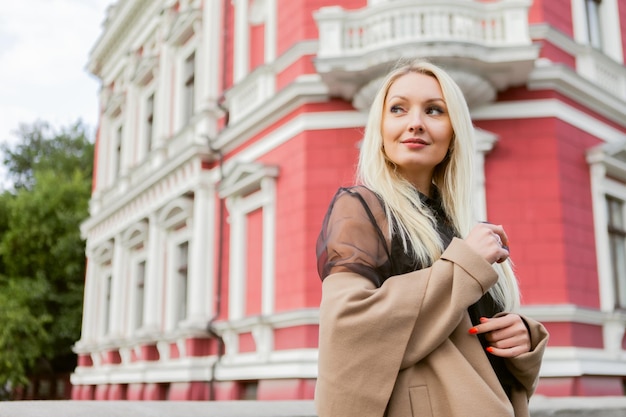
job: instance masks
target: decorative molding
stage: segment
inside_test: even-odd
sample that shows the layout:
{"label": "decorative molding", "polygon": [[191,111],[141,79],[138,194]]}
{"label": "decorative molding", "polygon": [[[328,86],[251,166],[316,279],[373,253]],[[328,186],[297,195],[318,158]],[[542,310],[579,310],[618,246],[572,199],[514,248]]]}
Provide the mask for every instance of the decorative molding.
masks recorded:
{"label": "decorative molding", "polygon": [[539,99],[535,100],[522,100],[510,102],[499,102],[481,106],[477,108],[470,109],[472,120],[527,119],[553,117],[564,121],[606,142],[612,143],[617,142],[622,143],[626,138],[626,131],[621,131],[591,115],[575,108],[572,106],[557,99]]}
{"label": "decorative molding", "polygon": [[219,190],[219,194],[220,198],[225,198],[240,195],[246,195],[253,191],[261,188],[261,183],[264,178],[278,178],[279,170],[278,166],[269,166],[258,163],[239,163],[235,162],[230,168],[230,172],[226,174],[224,180],[220,183]]}
{"label": "decorative molding", "polygon": [[614,353],[607,352],[606,350],[582,348],[570,347],[552,347],[548,346],[545,351],[540,372],[540,377],[577,377],[586,375],[603,376],[622,376],[626,374],[626,352]]}

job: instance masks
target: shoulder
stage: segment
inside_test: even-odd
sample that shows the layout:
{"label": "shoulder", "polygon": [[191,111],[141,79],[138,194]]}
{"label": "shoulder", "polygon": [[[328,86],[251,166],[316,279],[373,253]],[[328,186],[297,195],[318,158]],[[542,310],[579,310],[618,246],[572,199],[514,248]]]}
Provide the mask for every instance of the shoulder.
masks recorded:
{"label": "shoulder", "polygon": [[383,208],[383,202],[379,195],[370,189],[362,185],[355,185],[357,186],[343,187],[339,188],[334,197],[331,205],[333,205],[338,203],[342,205],[349,205],[358,204],[370,210],[378,211]]}

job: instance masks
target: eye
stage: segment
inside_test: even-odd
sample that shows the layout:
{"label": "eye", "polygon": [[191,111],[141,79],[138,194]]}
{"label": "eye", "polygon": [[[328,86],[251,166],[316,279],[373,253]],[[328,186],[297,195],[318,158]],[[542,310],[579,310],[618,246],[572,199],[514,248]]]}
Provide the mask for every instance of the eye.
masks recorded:
{"label": "eye", "polygon": [[430,105],[426,110],[426,114],[431,115],[441,115],[445,113],[445,110],[440,106],[434,105]]}
{"label": "eye", "polygon": [[392,105],[390,108],[390,113],[394,113],[395,114],[403,112],[403,108],[401,106],[397,105]]}

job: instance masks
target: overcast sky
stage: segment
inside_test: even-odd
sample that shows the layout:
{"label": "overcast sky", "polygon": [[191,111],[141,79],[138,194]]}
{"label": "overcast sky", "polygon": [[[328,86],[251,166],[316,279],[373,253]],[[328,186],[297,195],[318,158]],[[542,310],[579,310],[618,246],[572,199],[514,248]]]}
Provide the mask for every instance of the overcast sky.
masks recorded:
{"label": "overcast sky", "polygon": [[69,125],[80,118],[92,128],[96,128],[99,83],[95,77],[87,73],[86,66],[90,52],[100,34],[107,7],[116,0],[0,0],[0,142],[15,141],[14,132],[20,123],[31,123],[38,119],[46,121],[57,127]]}

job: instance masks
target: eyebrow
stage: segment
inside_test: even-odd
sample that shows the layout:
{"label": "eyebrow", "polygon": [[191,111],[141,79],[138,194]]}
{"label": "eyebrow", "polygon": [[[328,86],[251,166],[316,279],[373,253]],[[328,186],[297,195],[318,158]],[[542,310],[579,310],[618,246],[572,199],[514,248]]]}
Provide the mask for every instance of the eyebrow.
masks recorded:
{"label": "eyebrow", "polygon": [[[394,99],[408,100],[409,99],[405,96],[399,95],[394,95],[392,96],[388,96],[386,100],[387,101]],[[445,104],[446,104],[446,102],[443,98],[439,97],[433,97],[435,98],[431,98],[424,101],[428,103],[439,101]]]}

